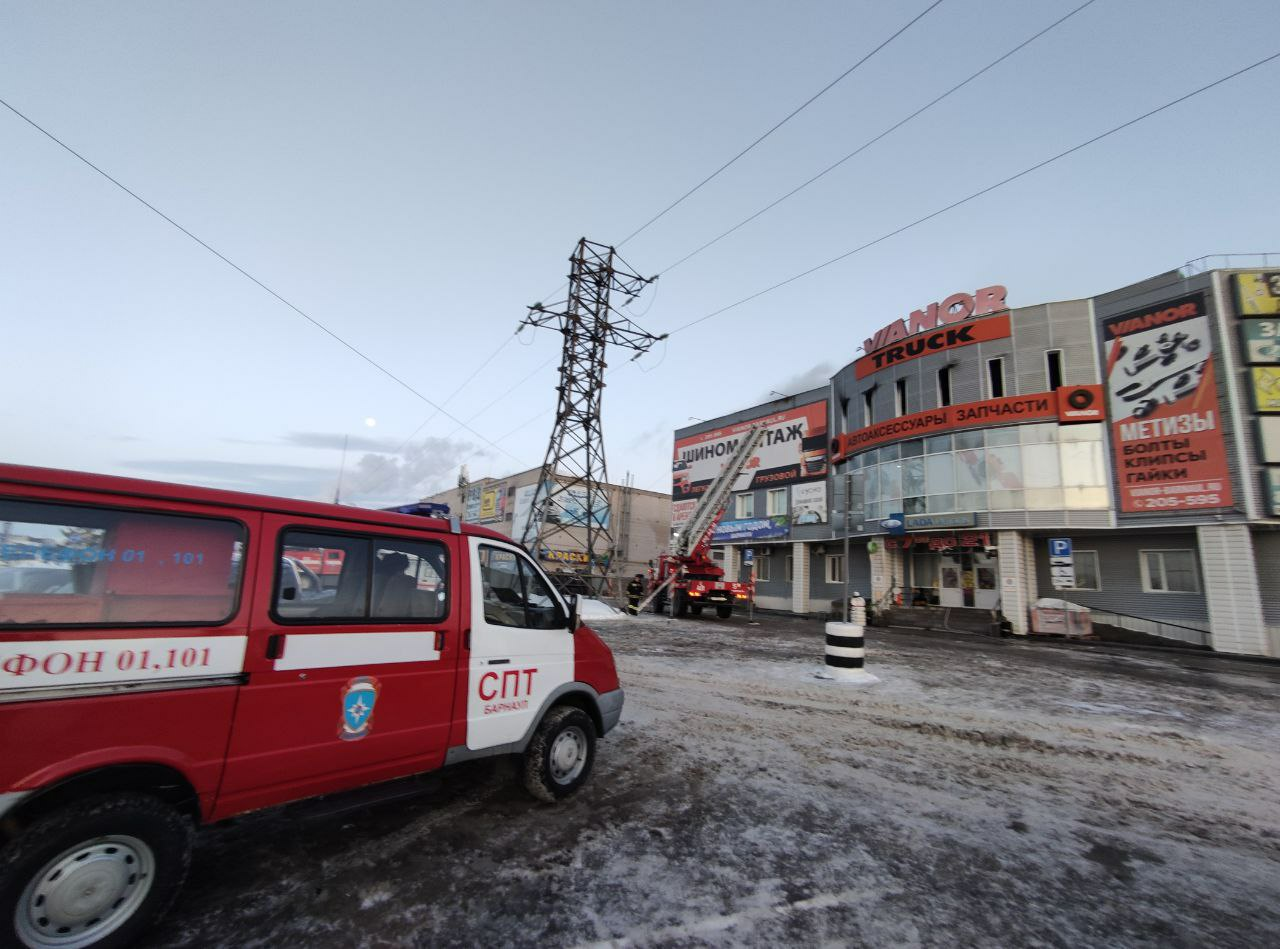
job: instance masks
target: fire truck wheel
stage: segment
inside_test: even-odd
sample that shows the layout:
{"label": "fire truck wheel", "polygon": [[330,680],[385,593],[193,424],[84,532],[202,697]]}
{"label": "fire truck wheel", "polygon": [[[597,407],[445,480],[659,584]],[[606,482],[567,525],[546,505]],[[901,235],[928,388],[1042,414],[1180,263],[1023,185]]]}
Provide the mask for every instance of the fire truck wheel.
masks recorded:
{"label": "fire truck wheel", "polygon": [[718,605],[716,608],[716,614],[718,618],[725,619],[729,618],[732,614],[732,605]]}
{"label": "fire truck wheel", "polygon": [[550,710],[539,726],[525,754],[524,771],[524,786],[536,799],[554,803],[576,792],[588,779],[594,762],[596,737],[594,724],[588,714],[577,708],[566,706],[559,706]]}
{"label": "fire truck wheel", "polygon": [[689,607],[690,614],[696,617],[701,615],[703,608],[701,604],[690,604]]}
{"label": "fire truck wheel", "polygon": [[156,798],[137,792],[87,798],[35,821],[13,842],[0,860],[0,945],[61,949],[134,946],[143,932],[161,918],[177,895],[189,867],[194,831],[190,821]]}
{"label": "fire truck wheel", "polygon": [[674,617],[681,618],[685,617],[688,610],[688,599],[687,594],[683,591],[677,590],[674,595],[672,602],[672,614]]}

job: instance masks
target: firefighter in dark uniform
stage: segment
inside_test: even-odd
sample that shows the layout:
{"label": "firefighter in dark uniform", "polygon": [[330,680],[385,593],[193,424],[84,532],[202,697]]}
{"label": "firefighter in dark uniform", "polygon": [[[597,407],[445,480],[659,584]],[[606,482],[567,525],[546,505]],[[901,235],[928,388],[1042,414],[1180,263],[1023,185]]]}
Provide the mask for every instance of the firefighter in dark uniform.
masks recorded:
{"label": "firefighter in dark uniform", "polygon": [[638,615],[639,611],[639,602],[645,591],[644,575],[638,572],[631,581],[627,585],[626,590],[628,601],[627,612],[631,615]]}

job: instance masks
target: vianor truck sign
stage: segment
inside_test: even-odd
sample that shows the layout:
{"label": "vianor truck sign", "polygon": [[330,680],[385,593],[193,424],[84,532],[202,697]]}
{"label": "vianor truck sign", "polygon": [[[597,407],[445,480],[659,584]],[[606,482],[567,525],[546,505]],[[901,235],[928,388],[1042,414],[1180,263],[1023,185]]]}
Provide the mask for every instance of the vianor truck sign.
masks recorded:
{"label": "vianor truck sign", "polygon": [[892,365],[931,353],[987,340],[1004,338],[1011,334],[1007,317],[978,321],[961,326],[956,325],[965,321],[1006,311],[1007,289],[1000,284],[979,289],[972,294],[961,292],[953,294],[939,303],[930,303],[925,309],[913,311],[907,318],[895,320],[864,341],[863,348],[866,355],[855,361],[855,375],[859,379]]}

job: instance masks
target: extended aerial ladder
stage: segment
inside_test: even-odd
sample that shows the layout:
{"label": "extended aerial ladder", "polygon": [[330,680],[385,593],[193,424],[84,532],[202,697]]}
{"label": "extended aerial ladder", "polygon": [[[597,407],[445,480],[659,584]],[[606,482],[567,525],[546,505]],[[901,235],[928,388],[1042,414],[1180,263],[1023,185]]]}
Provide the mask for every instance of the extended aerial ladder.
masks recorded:
{"label": "extended aerial ladder", "polygon": [[682,617],[689,609],[697,616],[704,605],[713,605],[721,619],[729,616],[736,601],[750,599],[751,585],[724,580],[724,569],[710,558],[710,544],[715,528],[721,519],[730,496],[764,435],[765,427],[756,425],[745,432],[719,473],[702,495],[682,530],[673,536],[667,553],[660,556],[652,587],[637,607],[640,611],[656,600],[659,613],[670,593],[673,615]]}

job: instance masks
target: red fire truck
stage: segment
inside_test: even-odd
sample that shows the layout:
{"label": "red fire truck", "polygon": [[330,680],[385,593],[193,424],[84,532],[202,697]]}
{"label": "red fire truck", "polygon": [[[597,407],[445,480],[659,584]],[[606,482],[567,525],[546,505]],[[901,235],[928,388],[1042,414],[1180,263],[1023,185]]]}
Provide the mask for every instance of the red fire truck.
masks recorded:
{"label": "red fire truck", "polygon": [[749,484],[751,476],[742,474],[751,468],[752,454],[765,433],[761,426],[753,426],[743,436],[715,479],[710,483],[683,527],[672,539],[668,553],[661,555],[650,582],[650,589],[640,608],[651,602],[655,612],[663,613],[669,598],[672,616],[700,615],[704,607],[713,607],[719,618],[730,618],[735,605],[746,605],[754,595],[753,584],[724,579],[724,569],[711,558],[710,549],[715,529],[722,517],[731,492],[740,476]]}
{"label": "red fire truck", "polygon": [[[171,904],[186,873],[195,825],[293,800],[381,782],[486,755],[519,755],[526,788],[550,802],[574,793],[590,776],[597,741],[619,721],[623,702],[612,654],[595,633],[577,621],[576,599],[560,595],[525,550],[494,531],[446,520],[61,471],[0,465],[0,944],[36,947],[129,946]],[[290,551],[340,552],[332,589],[306,590]]]}

